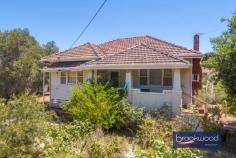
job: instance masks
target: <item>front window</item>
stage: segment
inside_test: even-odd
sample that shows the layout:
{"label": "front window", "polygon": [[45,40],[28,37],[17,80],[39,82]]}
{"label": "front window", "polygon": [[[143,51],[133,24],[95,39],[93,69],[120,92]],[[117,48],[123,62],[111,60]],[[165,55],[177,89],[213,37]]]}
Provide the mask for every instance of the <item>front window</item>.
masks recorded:
{"label": "front window", "polygon": [[153,70],[149,70],[150,82],[151,85],[161,85],[162,83],[162,70],[160,69],[151,69]]}
{"label": "front window", "polygon": [[141,71],[140,69],[140,85],[147,85],[148,83],[148,71],[146,69],[142,69]]}
{"label": "front window", "polygon": [[77,82],[79,83],[83,83],[83,71],[78,71],[77,74]]}
{"label": "front window", "polygon": [[62,84],[66,84],[66,72],[61,72],[60,79],[60,83]]}
{"label": "front window", "polygon": [[172,86],[172,70],[170,69],[165,69],[164,71],[163,84],[165,86]]}
{"label": "front window", "polygon": [[68,72],[68,84],[76,84],[76,72]]}

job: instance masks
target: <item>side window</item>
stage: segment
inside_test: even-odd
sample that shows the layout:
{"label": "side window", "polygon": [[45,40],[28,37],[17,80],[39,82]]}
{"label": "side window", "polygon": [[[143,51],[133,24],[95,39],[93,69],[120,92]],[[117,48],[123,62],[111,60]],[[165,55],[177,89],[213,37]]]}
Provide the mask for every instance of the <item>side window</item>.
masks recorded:
{"label": "side window", "polygon": [[60,83],[62,84],[66,84],[66,72],[61,72],[60,75]]}
{"label": "side window", "polygon": [[78,71],[77,74],[77,83],[83,83],[83,71]]}
{"label": "side window", "polygon": [[193,77],[192,80],[196,82],[200,81],[199,80],[199,74],[193,74],[192,77]]}
{"label": "side window", "polygon": [[148,83],[148,74],[146,69],[141,69],[140,72],[140,85],[147,85]]}
{"label": "side window", "polygon": [[170,69],[165,69],[164,71],[163,84],[165,86],[172,86],[173,82],[172,84],[172,70]]}

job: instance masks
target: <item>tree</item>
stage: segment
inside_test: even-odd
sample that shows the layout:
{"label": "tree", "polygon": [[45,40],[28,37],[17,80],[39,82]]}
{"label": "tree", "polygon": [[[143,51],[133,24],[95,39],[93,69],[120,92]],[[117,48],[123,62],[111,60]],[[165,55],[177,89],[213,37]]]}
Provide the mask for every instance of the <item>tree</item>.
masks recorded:
{"label": "tree", "polygon": [[214,56],[210,59],[212,67],[214,68],[217,73],[218,78],[222,83],[226,91],[227,96],[229,104],[231,111],[236,113],[236,11],[230,19],[223,19],[223,21],[227,21],[228,25],[228,30],[222,33],[222,35],[218,37],[211,40],[212,44],[213,44]]}
{"label": "tree", "polygon": [[[0,32],[0,96],[8,98],[13,94],[18,94],[26,89],[30,89],[32,91],[38,91],[42,84],[42,73],[41,71],[42,65],[39,60],[44,56],[48,54],[39,44],[34,37],[32,37],[27,29],[13,29],[13,30],[2,32]],[[55,46],[55,43],[52,44]]]}
{"label": "tree", "polygon": [[47,54],[48,55],[53,54],[51,53],[55,53],[59,51],[59,49],[56,44],[55,41],[50,41],[45,44],[43,44],[43,48],[44,50]]}

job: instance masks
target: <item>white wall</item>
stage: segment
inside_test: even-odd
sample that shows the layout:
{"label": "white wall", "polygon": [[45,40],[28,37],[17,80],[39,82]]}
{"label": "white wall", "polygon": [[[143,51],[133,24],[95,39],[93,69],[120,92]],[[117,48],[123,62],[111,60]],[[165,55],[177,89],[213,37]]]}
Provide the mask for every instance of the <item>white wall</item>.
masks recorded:
{"label": "white wall", "polygon": [[51,94],[51,99],[57,99],[64,100],[64,101],[68,100],[72,93],[71,92],[72,88],[76,85],[60,84],[60,72],[51,72],[51,89],[50,96]]}
{"label": "white wall", "polygon": [[179,112],[179,108],[181,104],[182,95],[181,91],[165,90],[163,90],[163,93],[144,92],[140,92],[140,89],[132,89],[128,92],[129,96],[129,101],[135,106],[141,107],[145,107],[146,110],[150,110],[154,109],[159,108],[164,105],[168,105],[172,106],[172,110],[175,114]]}
{"label": "white wall", "polygon": [[[187,69],[181,69],[181,85],[183,92],[190,96],[192,95],[192,73],[191,68]],[[184,95],[183,96],[183,104],[186,104],[191,103],[192,99],[191,101],[191,98]]]}

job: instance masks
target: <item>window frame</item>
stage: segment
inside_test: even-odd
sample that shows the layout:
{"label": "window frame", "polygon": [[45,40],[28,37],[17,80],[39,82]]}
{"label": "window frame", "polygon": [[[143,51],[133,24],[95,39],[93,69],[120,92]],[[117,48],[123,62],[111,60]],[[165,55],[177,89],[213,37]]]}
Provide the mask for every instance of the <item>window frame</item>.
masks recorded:
{"label": "window frame", "polygon": [[[73,85],[77,83],[77,72],[73,71],[69,71],[68,73],[67,71],[67,84],[69,85]],[[74,82],[70,82],[70,78],[69,80],[70,76],[71,78],[70,73],[75,73],[74,76],[71,76],[74,78]]]}
{"label": "window frame", "polygon": [[[169,87],[173,87],[173,69],[139,69],[139,85],[142,86],[150,86],[148,85],[156,86]],[[150,70],[161,70],[161,84],[151,84],[150,78],[151,74],[150,76]],[[164,83],[165,77],[166,79],[165,74],[165,70],[171,70],[171,77],[168,78],[171,78],[172,82],[172,84],[170,85],[165,85]],[[142,84],[141,83],[141,78],[144,77],[146,77],[141,75],[141,70],[146,70],[147,72],[147,77],[146,75],[147,80],[147,84],[146,85]]]}
{"label": "window frame", "polygon": [[[173,86],[173,69],[163,69],[163,86],[169,87]],[[165,85],[165,79],[168,78],[170,79],[171,77],[171,85]],[[168,70],[170,70],[171,71],[170,76],[165,76],[165,72]]]}
{"label": "window frame", "polygon": [[[63,84],[67,84],[67,72],[63,71],[61,71],[60,74],[60,84],[65,85]],[[65,80],[65,83],[62,83],[62,78],[66,79]],[[62,76],[62,73],[65,73],[65,76]]]}
{"label": "window frame", "polygon": [[[199,82],[200,78],[200,75],[198,74],[192,74],[192,81],[195,82]],[[195,79],[195,75],[197,78],[198,79]]]}
{"label": "window frame", "polygon": [[[163,69],[150,69],[148,70],[149,72],[149,77],[148,75],[149,79],[149,85],[158,86],[163,86]],[[160,79],[160,83],[159,84],[155,84],[151,83],[151,72],[152,70],[156,70],[160,71],[160,76],[161,74]]]}
{"label": "window frame", "polygon": [[[149,84],[149,73],[148,69],[140,69],[139,72],[139,84],[142,86],[148,86]],[[146,78],[146,84],[141,84],[141,78]],[[145,70],[146,71],[146,75],[141,75],[141,71],[142,71]]]}
{"label": "window frame", "polygon": [[[82,83],[83,83],[84,77],[83,71],[77,71],[76,75],[77,79],[76,80],[77,84]],[[78,80],[82,79],[82,82]],[[81,73],[80,75],[78,74]]]}

